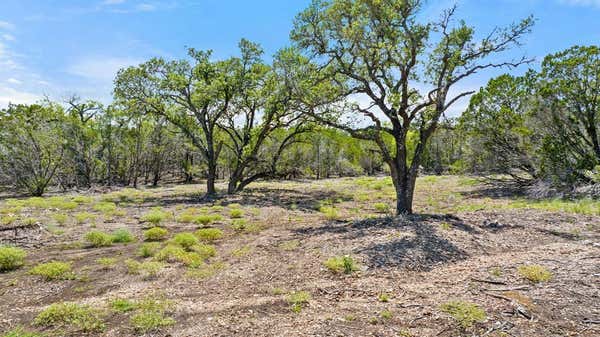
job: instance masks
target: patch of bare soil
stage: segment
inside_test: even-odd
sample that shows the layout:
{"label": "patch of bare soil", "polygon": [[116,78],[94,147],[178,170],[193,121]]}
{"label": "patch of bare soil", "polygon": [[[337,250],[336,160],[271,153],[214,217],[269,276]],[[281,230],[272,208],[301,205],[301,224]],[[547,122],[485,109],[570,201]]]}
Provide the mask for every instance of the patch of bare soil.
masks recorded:
{"label": "patch of bare soil", "polygon": [[[141,242],[104,248],[89,248],[71,245],[93,227],[89,224],[67,226],[64,234],[41,246],[28,248],[27,267],[0,276],[0,331],[7,331],[17,326],[52,334],[57,330],[31,326],[34,317],[49,304],[64,301],[87,304],[105,311],[106,331],[87,335],[108,336],[130,336],[136,334],[129,323],[130,314],[120,314],[109,310],[106,302],[117,297],[136,299],[152,294],[162,294],[177,305],[171,315],[177,322],[171,327],[151,332],[147,336],[529,336],[599,336],[600,330],[600,217],[522,209],[467,212],[454,212],[450,215],[422,214],[408,217],[366,216],[374,201],[355,201],[350,196],[357,190],[345,180],[331,180],[324,183],[262,183],[239,195],[222,200],[224,219],[210,225],[224,230],[225,236],[214,243],[219,254],[207,263],[221,266],[207,277],[191,277],[183,264],[168,264],[154,279],[128,274],[123,261],[128,258],[141,259],[135,255]],[[197,204],[194,198],[169,188],[155,191],[153,197],[138,205],[123,205],[127,216],[95,224],[94,229],[107,231],[127,227],[140,239],[146,225],[138,219],[152,207],[160,206],[176,215],[186,207],[200,207],[212,204]],[[78,279],[47,282],[26,273],[30,266],[51,260],[72,261]],[[473,302],[486,311],[486,319],[465,329],[439,306],[452,300]],[[233,229],[226,212],[228,203],[240,203],[248,222],[259,226],[263,230],[245,233]],[[350,255],[358,261],[361,270],[349,275],[332,273],[322,263],[330,257]],[[526,280],[517,270],[521,265],[541,265],[553,273],[550,281],[535,283]],[[326,200],[336,200],[340,215],[333,221],[315,209],[315,203]],[[306,290],[311,298],[295,313],[288,301],[289,293]],[[194,231],[198,226],[170,221],[165,225],[171,233]],[[95,261],[102,257],[115,257],[120,262],[106,270]],[[67,330],[58,335],[77,336],[86,334]]]}

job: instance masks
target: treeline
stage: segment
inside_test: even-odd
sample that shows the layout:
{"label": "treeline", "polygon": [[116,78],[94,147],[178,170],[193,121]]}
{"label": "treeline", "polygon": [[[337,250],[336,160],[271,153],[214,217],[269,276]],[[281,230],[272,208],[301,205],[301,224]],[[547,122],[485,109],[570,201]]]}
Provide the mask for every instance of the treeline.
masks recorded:
{"label": "treeline", "polygon": [[[94,101],[83,101],[75,97],[61,103],[46,101],[30,105],[12,105],[0,111],[0,185],[6,190],[25,192],[34,195],[42,195],[49,187],[62,190],[88,189],[94,186],[156,186],[161,183],[192,183],[207,178],[207,164],[202,154],[181,130],[160,116],[133,113],[115,105],[105,107]],[[361,143],[339,130],[306,124],[302,133],[294,134],[295,130],[284,128],[275,129],[259,148],[253,171],[265,173],[260,178],[278,178],[287,179],[306,178],[311,179],[379,173],[385,169],[383,162],[368,144]],[[216,178],[224,180],[230,179],[238,155],[233,142],[226,137],[225,130],[216,130],[216,136],[222,149],[217,162]],[[279,148],[286,138],[290,139],[282,152]]]}
{"label": "treeline", "polygon": [[[315,178],[388,172],[396,190],[396,212],[411,214],[416,178],[421,172],[485,174],[528,187],[540,181],[559,187],[594,181],[600,158],[598,129],[600,61],[598,47],[577,47],[546,57],[540,71],[530,71],[523,77],[499,76],[478,92],[456,91],[458,83],[489,68],[512,68],[532,62],[526,58],[504,60],[504,52],[521,44],[535,24],[531,16],[504,27],[498,27],[478,40],[475,29],[456,17],[456,6],[445,10],[437,20],[426,21],[421,0],[334,0],[326,2],[315,0],[295,18],[291,36],[292,46],[280,50],[266,63],[260,45],[241,39],[238,56],[216,60],[210,51],[190,49],[187,58],[174,60],[155,58],[137,66],[121,70],[115,79],[114,102],[108,107],[71,98],[66,104],[46,102],[35,105],[12,105],[0,114],[0,176],[3,183],[39,195],[52,185],[65,189],[114,184],[133,186],[171,181],[191,182],[198,178],[205,179],[208,198],[216,194],[215,182],[220,179],[228,181],[226,193],[236,193],[254,181],[267,178]],[[446,119],[447,111],[461,99],[472,95],[470,106],[458,120]],[[367,105],[355,104],[356,97],[367,98]]]}

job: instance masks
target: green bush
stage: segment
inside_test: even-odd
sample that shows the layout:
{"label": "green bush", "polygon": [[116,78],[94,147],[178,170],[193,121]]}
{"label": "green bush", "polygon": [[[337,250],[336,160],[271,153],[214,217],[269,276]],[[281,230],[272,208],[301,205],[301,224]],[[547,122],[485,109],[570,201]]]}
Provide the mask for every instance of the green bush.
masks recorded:
{"label": "green bush", "polygon": [[471,327],[474,323],[481,322],[485,321],[486,317],[487,317],[485,311],[475,304],[469,302],[459,301],[451,301],[441,305],[441,310],[447,313],[453,317],[463,328]]}
{"label": "green bush", "polygon": [[14,270],[24,265],[24,260],[27,255],[26,251],[20,248],[7,246],[0,246],[0,272],[4,272]]}
{"label": "green bush", "polygon": [[108,269],[112,267],[116,264],[118,260],[116,258],[106,257],[102,257],[104,258],[99,258],[95,261],[99,264],[105,269]]}
{"label": "green bush", "polygon": [[138,251],[139,255],[142,257],[152,257],[157,253],[160,248],[160,243],[156,242],[146,242],[141,245]]}
{"label": "green bush", "polygon": [[64,225],[68,221],[68,217],[66,214],[62,213],[56,213],[52,215],[52,217],[56,222],[59,225]]}
{"label": "green bush", "polygon": [[198,244],[191,247],[191,250],[199,254],[199,255],[205,259],[216,256],[216,248],[212,245],[202,244]]}
{"label": "green bush", "polygon": [[335,273],[341,273],[350,274],[360,269],[357,264],[352,257],[348,256],[335,256],[337,257],[332,257],[325,261],[324,264],[329,270]]}
{"label": "green bush", "polygon": [[160,227],[154,227],[150,229],[149,229],[144,232],[144,236],[146,241],[160,241],[165,239],[168,235],[168,230]]}
{"label": "green bush", "polygon": [[198,238],[191,233],[178,233],[180,234],[175,235],[173,239],[173,242],[188,251],[192,248],[191,247],[199,243],[199,242]]}
{"label": "green bush", "polygon": [[337,220],[340,218],[338,210],[335,207],[331,206],[321,206],[319,209],[320,212],[324,214],[327,220]]}
{"label": "green bush", "polygon": [[56,303],[51,305],[40,313],[35,319],[33,325],[48,327],[71,328],[85,332],[100,332],[104,330],[105,326],[100,317],[99,312],[89,307],[70,302],[65,302],[61,303]]}
{"label": "green bush", "polygon": [[107,215],[111,215],[115,213],[117,209],[117,205],[115,203],[111,202],[99,202],[92,207],[96,211],[103,213]]}
{"label": "green bush", "polygon": [[85,222],[93,220],[97,217],[93,214],[88,212],[82,212],[74,214],[74,218],[75,218],[77,223],[80,224],[87,223]]}
{"label": "green bush", "polygon": [[134,237],[129,230],[125,229],[116,229],[112,234],[112,241],[116,243],[129,243],[135,241]]}
{"label": "green bush", "polygon": [[159,209],[153,209],[142,217],[141,220],[145,222],[148,222],[156,226],[168,218],[168,214]]}
{"label": "green bush", "polygon": [[212,228],[208,228],[204,229],[200,229],[195,232],[195,235],[202,240],[208,241],[212,241],[217,240],[223,237],[224,233],[220,229]]}
{"label": "green bush", "polygon": [[219,215],[214,215],[204,214],[196,217],[195,216],[194,223],[195,223],[199,225],[205,226],[213,222],[222,220],[222,217]]}
{"label": "green bush", "polygon": [[235,208],[237,209],[231,209],[229,214],[231,218],[242,218],[244,214],[243,210],[239,209]]}
{"label": "green bush", "polygon": [[552,273],[546,268],[540,265],[523,265],[518,268],[518,272],[525,278],[533,283],[537,283],[549,281],[552,277]]}
{"label": "green bush", "polygon": [[85,240],[93,247],[104,247],[111,246],[113,243],[113,237],[110,235],[100,231],[90,231],[92,232],[88,232],[85,236]]}
{"label": "green bush", "polygon": [[31,269],[29,272],[30,274],[39,276],[43,277],[46,281],[57,280],[64,280],[73,279],[76,277],[72,270],[71,264],[63,262],[55,261],[39,264]]}

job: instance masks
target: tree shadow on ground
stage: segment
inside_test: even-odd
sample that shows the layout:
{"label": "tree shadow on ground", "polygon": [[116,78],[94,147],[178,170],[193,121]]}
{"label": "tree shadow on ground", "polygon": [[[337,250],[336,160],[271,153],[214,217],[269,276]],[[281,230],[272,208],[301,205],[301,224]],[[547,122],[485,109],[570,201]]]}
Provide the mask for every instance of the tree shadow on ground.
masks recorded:
{"label": "tree shadow on ground", "polygon": [[179,204],[210,206],[217,200],[221,201],[221,205],[226,206],[231,203],[237,203],[245,206],[256,207],[269,207],[278,206],[290,210],[315,211],[318,207],[319,203],[328,200],[337,200],[346,201],[351,200],[351,196],[331,190],[324,191],[314,190],[299,191],[294,189],[268,188],[261,187],[259,188],[249,188],[237,194],[231,195],[221,195],[214,199],[207,199],[195,194],[183,193],[167,196],[153,197],[149,197],[145,199],[146,206],[161,206]]}
{"label": "tree shadow on ground", "polygon": [[[457,229],[469,233],[476,233],[476,229],[453,216],[446,216],[422,214],[408,217],[364,219],[355,221],[349,224],[331,223],[321,226],[297,229],[293,232],[300,238],[310,236],[332,234],[341,236],[340,240],[359,240],[359,246],[353,249],[353,253],[366,256],[365,264],[370,268],[376,269],[387,268],[395,268],[422,271],[428,271],[436,266],[466,259],[468,254],[449,240],[439,234],[439,222],[445,222]],[[385,237],[390,237],[384,243],[379,240],[368,240],[369,236],[389,229],[398,230],[394,234],[390,233]],[[368,243],[362,245],[363,241]]]}

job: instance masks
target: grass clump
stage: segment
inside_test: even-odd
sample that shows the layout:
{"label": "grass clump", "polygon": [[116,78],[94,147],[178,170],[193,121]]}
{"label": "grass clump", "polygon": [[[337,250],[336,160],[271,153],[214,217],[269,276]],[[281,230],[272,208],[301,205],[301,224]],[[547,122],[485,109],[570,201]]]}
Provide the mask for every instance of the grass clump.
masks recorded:
{"label": "grass clump", "polygon": [[242,210],[238,208],[233,208],[235,209],[231,209],[229,213],[230,217],[235,219],[238,218],[242,218],[244,214],[243,210]]}
{"label": "grass clump", "polygon": [[217,252],[215,247],[213,245],[201,244],[197,244],[191,247],[191,251],[192,251],[198,254],[203,258],[205,259],[216,256]]}
{"label": "grass clump", "polygon": [[82,212],[74,214],[74,217],[78,225],[79,224],[83,224],[89,221],[95,220],[96,216],[94,214],[87,212]]}
{"label": "grass clump", "polygon": [[383,303],[389,302],[390,297],[389,296],[389,295],[385,293],[382,293],[378,295],[378,300],[381,302],[385,302]]}
{"label": "grass clump", "polygon": [[91,204],[94,200],[93,198],[88,196],[78,195],[79,196],[75,196],[70,200],[78,204]]}
{"label": "grass clump", "polygon": [[61,303],[56,303],[51,305],[39,314],[35,319],[33,323],[34,325],[47,327],[71,328],[85,332],[100,332],[104,330],[105,326],[101,319],[98,311],[94,310],[88,306],[80,305],[76,303],[68,302]]}
{"label": "grass clump", "polygon": [[155,226],[159,225],[161,223],[168,218],[168,214],[165,212],[159,209],[154,209],[144,215],[141,219],[143,222],[147,222],[150,223]]}
{"label": "grass clump", "polygon": [[146,241],[160,241],[165,239],[168,235],[168,230],[160,227],[154,227],[150,229],[149,229],[144,232],[144,237]]}
{"label": "grass clump", "polygon": [[193,246],[199,243],[199,241],[197,237],[192,233],[180,233],[176,235],[175,235],[172,241],[176,244],[180,246],[187,251],[190,251],[192,246]]}
{"label": "grass clump", "polygon": [[126,229],[116,229],[112,234],[112,241],[115,243],[130,243],[135,241],[134,237],[130,231]]}
{"label": "grass clump", "polygon": [[388,204],[379,202],[381,203],[377,203],[373,204],[373,206],[377,212],[382,213],[389,213],[390,211],[390,207]]}
{"label": "grass clump", "polygon": [[134,329],[138,333],[145,334],[152,331],[157,331],[161,329],[172,325],[176,323],[174,319],[166,315],[166,312],[172,308],[172,303],[168,301],[147,298],[137,303],[137,307],[138,311],[130,318],[130,322]]}
{"label": "grass clump", "polygon": [[384,311],[380,312],[380,317],[385,320],[388,320],[392,318],[393,317],[393,313],[389,310],[382,310]]}
{"label": "grass clump", "polygon": [[444,222],[440,224],[440,229],[446,231],[450,230],[452,229],[452,225],[446,222]]}
{"label": "grass clump", "polygon": [[57,224],[62,226],[63,225],[68,221],[68,217],[67,214],[61,213],[56,213],[52,215],[52,217]]}
{"label": "grass clump", "polygon": [[114,266],[115,266],[118,260],[115,258],[108,257],[104,257],[96,260],[97,263],[101,265],[103,269],[109,269]]}
{"label": "grass clump", "polygon": [[112,245],[113,243],[113,236],[110,235],[106,233],[99,231],[91,231],[86,234],[84,238],[88,243],[91,247],[107,247]]}
{"label": "grass clump", "polygon": [[117,209],[117,205],[113,202],[100,202],[96,204],[93,207],[94,210],[102,213],[107,215],[111,215],[115,213]]}
{"label": "grass clump", "polygon": [[461,301],[451,301],[441,305],[440,309],[454,318],[463,328],[467,328],[478,322],[483,322],[487,318],[485,311],[475,304],[469,302]]}
{"label": "grass clump", "polygon": [[328,220],[338,220],[340,216],[339,215],[338,209],[332,206],[321,206],[319,209],[320,212],[324,214],[325,218]]}
{"label": "grass clump", "polygon": [[26,251],[20,248],[7,246],[0,246],[0,272],[12,271],[21,267],[24,263],[25,258],[27,255]]}
{"label": "grass clump", "polygon": [[186,274],[187,277],[199,280],[203,280],[208,278],[212,276],[225,267],[224,263],[216,263],[209,265],[205,264],[195,269],[189,270]]}
{"label": "grass clump", "polygon": [[224,232],[219,229],[215,228],[207,228],[203,229],[200,229],[195,232],[195,235],[200,239],[206,241],[212,241],[217,240],[223,237],[223,233]]}
{"label": "grass clump", "polygon": [[156,242],[146,242],[141,245],[138,251],[138,255],[145,258],[150,257],[152,257],[159,251],[160,247],[160,243]]}
{"label": "grass clump", "polygon": [[239,232],[254,233],[259,232],[261,228],[258,225],[254,224],[248,223],[248,221],[244,219],[237,219],[233,220],[232,225],[231,225],[233,229]]}
{"label": "grass clump", "polygon": [[329,270],[335,273],[340,273],[351,274],[354,272],[359,270],[358,264],[354,260],[351,256],[337,256],[336,257],[332,257],[325,261],[324,264]]}
{"label": "grass clump", "polygon": [[25,330],[21,327],[17,327],[19,328],[14,329],[3,334],[2,337],[42,337],[42,335],[33,332],[29,332]]}
{"label": "grass clump", "polygon": [[180,246],[171,244],[167,246],[161,250],[155,255],[155,259],[159,261],[163,261],[171,263],[177,262],[182,263],[187,266],[194,268],[201,266],[204,262],[204,257],[196,252],[189,252]]}
{"label": "grass clump", "polygon": [[72,270],[71,264],[65,262],[53,261],[51,262],[39,264],[31,269],[29,273],[33,275],[40,276],[47,281],[58,280],[68,280],[73,279],[76,277]]}
{"label": "grass clump", "polygon": [[291,240],[283,242],[278,247],[286,251],[292,251],[300,247],[300,241],[298,240]]}
{"label": "grass clump", "polygon": [[194,220],[194,224],[195,223],[202,226],[206,226],[211,223],[213,222],[220,221],[223,219],[221,215],[215,214],[205,214],[197,216]]}
{"label": "grass clump", "polygon": [[534,283],[537,283],[549,281],[553,276],[551,272],[546,268],[540,265],[523,265],[518,268],[519,274],[528,280]]}
{"label": "grass clump", "polygon": [[155,277],[160,271],[164,266],[162,263],[154,261],[148,261],[140,263],[140,262],[131,259],[125,260],[125,263],[129,274],[138,275],[142,275],[144,279],[149,279]]}
{"label": "grass clump", "polygon": [[137,304],[133,301],[127,299],[121,298],[116,298],[112,300],[111,300],[109,304],[111,309],[117,312],[124,313],[132,311],[136,309],[137,308]]}
{"label": "grass clump", "polygon": [[301,311],[304,305],[308,303],[309,302],[311,298],[310,293],[309,293],[305,291],[296,291],[289,294],[287,300],[290,305],[291,305],[291,309],[292,311],[297,313]]}

